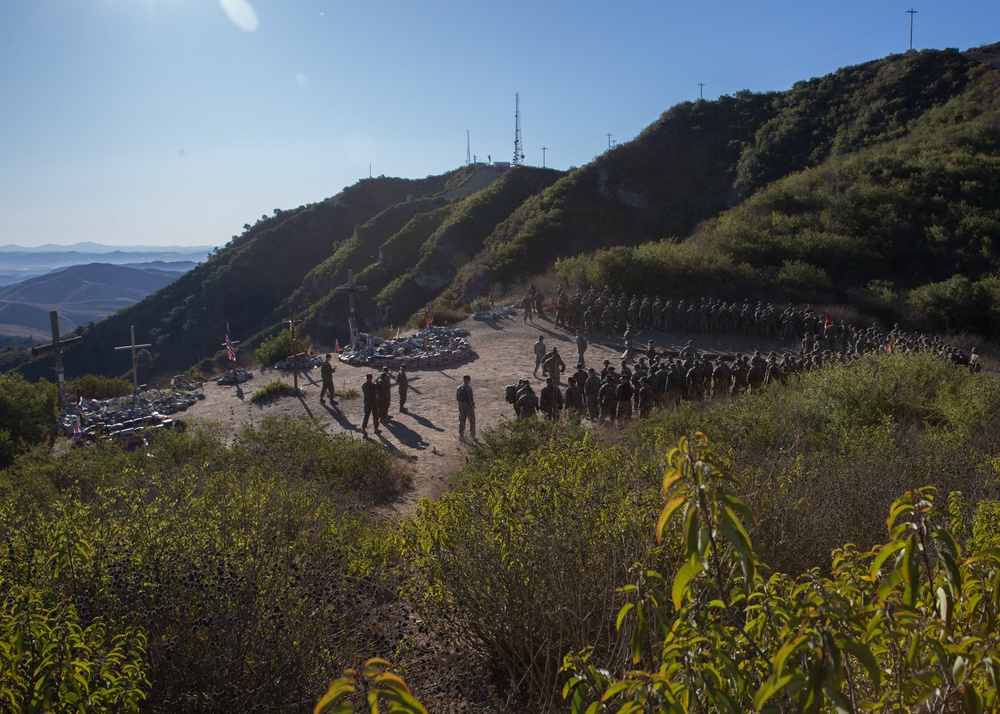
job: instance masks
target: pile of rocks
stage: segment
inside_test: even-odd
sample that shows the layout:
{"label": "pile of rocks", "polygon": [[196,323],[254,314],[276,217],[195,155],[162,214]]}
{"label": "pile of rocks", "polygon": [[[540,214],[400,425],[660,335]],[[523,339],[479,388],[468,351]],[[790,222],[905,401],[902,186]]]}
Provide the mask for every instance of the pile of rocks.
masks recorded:
{"label": "pile of rocks", "polygon": [[436,367],[456,362],[468,357],[472,352],[468,337],[470,332],[463,328],[432,326],[408,336],[383,339],[372,336],[363,336],[363,341],[359,342],[355,350],[342,353],[340,358],[342,362],[357,366],[363,366],[396,368],[405,363],[412,369]]}
{"label": "pile of rocks", "polygon": [[199,400],[204,398],[204,394],[196,391],[175,391],[149,399],[141,396],[134,404],[130,398],[102,400],[81,399],[66,410],[57,427],[67,436],[73,437],[79,445],[99,440],[116,441],[132,447],[142,444],[153,429],[174,429],[183,430],[186,426],[183,421],[167,416],[187,409]]}

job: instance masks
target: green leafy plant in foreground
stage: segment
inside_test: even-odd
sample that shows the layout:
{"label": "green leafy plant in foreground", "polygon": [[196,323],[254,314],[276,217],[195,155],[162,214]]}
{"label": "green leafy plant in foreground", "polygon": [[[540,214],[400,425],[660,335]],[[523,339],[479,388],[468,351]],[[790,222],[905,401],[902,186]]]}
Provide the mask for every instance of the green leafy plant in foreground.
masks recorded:
{"label": "green leafy plant in foreground", "polygon": [[327,692],[314,708],[314,714],[353,714],[357,711],[351,698],[360,692],[364,693],[368,711],[374,714],[384,711],[388,714],[427,714],[427,710],[418,699],[413,696],[403,679],[388,671],[390,663],[384,659],[374,658],[367,661],[359,678],[357,671],[350,669],[346,670],[343,676],[332,682]]}
{"label": "green leafy plant in foreground", "polygon": [[41,593],[30,588],[14,587],[0,601],[0,711],[17,714],[35,712],[118,711],[137,712],[149,686],[145,656],[145,638],[140,630],[130,627],[119,633],[113,633],[100,618],[85,626],[73,605],[67,602],[47,603]]}
{"label": "green leafy plant in foreground", "polygon": [[864,553],[849,544],[835,551],[829,576],[815,569],[793,578],[780,573],[768,574],[766,566],[756,560],[747,530],[754,517],[738,494],[741,483],[726,473],[702,434],[682,439],[670,453],[663,481],[664,507],[657,525],[657,538],[682,542],[687,557],[667,588],[668,578],[657,572],[643,572],[620,591],[630,600],[621,608],[617,624],[633,626],[632,669],[616,675],[592,663],[589,648],[569,655],[563,661],[568,678],[562,691],[573,712],[701,711],[838,712],[903,710],[919,706],[925,711],[995,711],[998,705],[1000,581],[1000,554],[996,537],[967,557],[949,529],[949,514],[935,505],[933,488],[913,490],[894,503],[887,520],[889,542]]}

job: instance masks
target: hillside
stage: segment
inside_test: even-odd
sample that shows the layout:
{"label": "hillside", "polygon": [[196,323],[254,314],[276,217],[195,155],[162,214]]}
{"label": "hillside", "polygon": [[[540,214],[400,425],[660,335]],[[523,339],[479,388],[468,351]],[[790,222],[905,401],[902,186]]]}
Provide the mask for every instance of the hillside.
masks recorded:
{"label": "hillside", "polygon": [[[274,332],[290,314],[305,321],[300,326],[322,346],[347,339],[347,299],[333,290],[346,284],[350,270],[367,290],[358,297],[358,317],[363,331],[401,323],[428,302],[459,307],[492,290],[556,269],[573,288],[617,284],[636,292],[838,302],[893,320],[908,320],[941,329],[974,329],[991,336],[1000,326],[1000,287],[995,239],[1000,223],[993,198],[1000,180],[995,159],[1000,147],[996,45],[965,54],[952,49],[896,55],[798,83],[787,92],[747,93],[673,106],[636,138],[570,173],[520,166],[502,173],[479,164],[425,179],[366,179],[323,202],[263,217],[179,281],[85,332],[85,340],[66,367],[69,373],[102,370],[107,346],[131,324],[154,345],[150,370],[156,374],[179,370],[218,355],[226,325],[246,350]],[[20,364],[27,375],[45,374],[46,365]],[[22,358],[7,354],[1,366],[17,365]]]}
{"label": "hillside", "polygon": [[100,320],[132,305],[177,279],[181,273],[155,268],[151,269],[94,263],[71,267],[0,288],[0,339],[7,337],[21,340],[26,336],[46,341],[51,339],[49,311],[59,310],[61,328],[71,330]]}

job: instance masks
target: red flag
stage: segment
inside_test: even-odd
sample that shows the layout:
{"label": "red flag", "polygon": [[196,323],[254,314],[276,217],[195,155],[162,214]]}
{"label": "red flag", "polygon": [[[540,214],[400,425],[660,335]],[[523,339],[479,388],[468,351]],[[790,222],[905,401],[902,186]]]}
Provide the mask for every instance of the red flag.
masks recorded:
{"label": "red flag", "polygon": [[833,321],[831,316],[829,312],[827,312],[824,325],[824,329],[831,327],[833,325]]}
{"label": "red flag", "polygon": [[430,327],[433,323],[433,312],[431,308],[431,304],[428,304],[425,310],[425,328]]}
{"label": "red flag", "polygon": [[306,353],[308,357],[311,357],[311,346],[310,344],[307,348]]}
{"label": "red flag", "polygon": [[225,338],[225,345],[227,349],[228,358],[230,362],[235,363],[236,359],[235,347],[229,336],[228,331]]}
{"label": "red flag", "polygon": [[335,353],[340,353],[341,349],[339,345],[339,339],[335,339],[335,343],[334,350]]}

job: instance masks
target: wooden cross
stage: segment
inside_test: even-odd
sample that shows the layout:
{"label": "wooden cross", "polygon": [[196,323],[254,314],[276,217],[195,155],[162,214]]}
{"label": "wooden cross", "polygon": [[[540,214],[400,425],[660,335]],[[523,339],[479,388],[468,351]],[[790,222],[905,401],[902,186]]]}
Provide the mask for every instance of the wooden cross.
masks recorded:
{"label": "wooden cross", "polygon": [[136,352],[136,348],[144,348],[152,346],[151,344],[143,344],[137,345],[135,342],[135,333],[134,326],[131,326],[131,338],[130,345],[120,346],[113,348],[119,350],[131,349],[133,385],[133,403],[137,398],[138,391],[137,370],[138,360]]}
{"label": "wooden cross", "polygon": [[297,348],[297,342],[295,334],[295,325],[301,323],[303,320],[293,320],[291,316],[281,324],[287,324],[291,332],[291,338],[294,386],[294,390],[297,396],[299,390],[298,381],[298,360],[299,354]]}
{"label": "wooden cross", "polygon": [[58,312],[53,310],[50,315],[52,342],[48,344],[34,347],[30,350],[32,357],[52,353],[54,358],[55,364],[56,381],[60,399],[65,402],[65,396],[63,392],[64,378],[62,359],[62,350],[83,341],[82,335],[63,340],[60,339],[58,320]]}
{"label": "wooden cross", "polygon": [[356,294],[368,290],[367,286],[356,286],[354,283],[354,275],[353,270],[348,270],[348,286],[335,288],[334,293],[342,293],[346,292],[349,296],[349,316],[350,344],[352,351],[355,347],[356,343],[360,340],[357,328],[355,314],[355,298]]}

